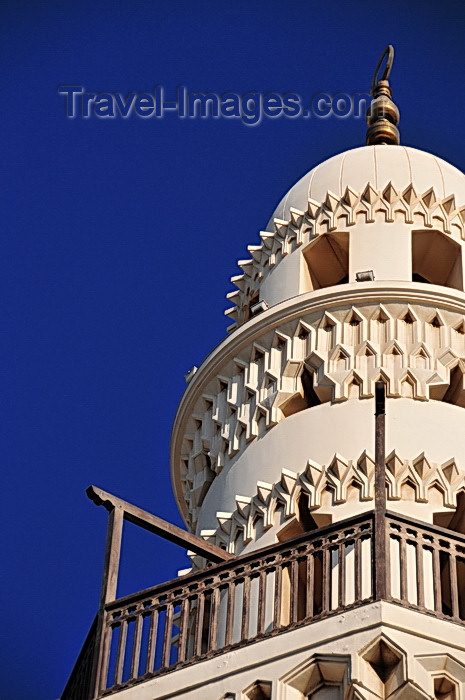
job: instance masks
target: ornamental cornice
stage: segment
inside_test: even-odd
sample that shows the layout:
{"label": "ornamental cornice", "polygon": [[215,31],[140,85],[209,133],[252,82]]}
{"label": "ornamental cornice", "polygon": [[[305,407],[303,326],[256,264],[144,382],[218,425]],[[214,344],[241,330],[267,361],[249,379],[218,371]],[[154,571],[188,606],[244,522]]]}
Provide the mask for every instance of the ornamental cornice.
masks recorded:
{"label": "ornamental cornice", "polygon": [[[336,453],[327,464],[320,465],[309,459],[303,471],[298,473],[283,469],[279,481],[272,483],[257,482],[256,494],[250,497],[236,495],[234,511],[228,512],[216,512],[218,526],[213,530],[200,531],[201,536],[235,554],[238,537],[244,545],[257,540],[257,522],[261,520],[260,531],[268,531],[272,526],[283,527],[287,521],[298,516],[300,496],[305,496],[310,513],[316,516],[321,508],[326,514],[330,511],[336,516],[338,505],[346,504],[354,490],[360,503],[366,502],[366,509],[370,510],[374,495],[374,457],[365,451],[356,459],[348,459]],[[437,491],[441,494],[441,507],[453,511],[457,506],[457,494],[465,489],[465,474],[459,470],[453,458],[441,464],[433,463],[423,452],[410,460],[400,457],[394,449],[386,458],[387,497],[395,510],[394,503],[402,500],[402,490],[405,485],[412,491],[414,503],[427,503],[431,502],[431,488],[435,491],[433,508],[438,508]],[[334,505],[330,508],[324,504],[325,495],[329,490]],[[279,508],[282,512],[281,525],[276,525],[275,516]]]}
{"label": "ornamental cornice", "polygon": [[343,306],[348,308],[373,303],[384,305],[390,302],[403,302],[407,308],[416,303],[438,306],[465,314],[465,293],[440,286],[411,282],[376,282],[365,283],[354,283],[306,293],[285,301],[267,310],[248,322],[221,341],[205,359],[195,373],[181,398],[176,414],[172,435],[175,436],[185,418],[193,396],[219,372],[219,368],[229,360],[236,357],[243,348],[253,343],[265,332],[276,328],[284,321],[293,321],[301,316],[322,310],[327,311]]}
{"label": "ornamental cornice", "polygon": [[234,322],[227,330],[233,330],[247,320],[245,310],[268,274],[282,259],[299,248],[326,234],[347,229],[358,223],[372,224],[380,221],[388,223],[398,222],[421,228],[438,230],[460,241],[465,239],[465,206],[458,207],[453,194],[441,199],[432,187],[420,195],[411,184],[402,191],[398,191],[390,181],[382,190],[376,190],[369,181],[361,193],[347,187],[342,198],[328,190],[324,201],[319,202],[309,199],[306,212],[291,208],[289,221],[274,218],[274,232],[260,231],[261,244],[248,246],[251,258],[237,261],[242,272],[230,279],[237,289],[227,295],[228,300],[235,305],[225,312]]}

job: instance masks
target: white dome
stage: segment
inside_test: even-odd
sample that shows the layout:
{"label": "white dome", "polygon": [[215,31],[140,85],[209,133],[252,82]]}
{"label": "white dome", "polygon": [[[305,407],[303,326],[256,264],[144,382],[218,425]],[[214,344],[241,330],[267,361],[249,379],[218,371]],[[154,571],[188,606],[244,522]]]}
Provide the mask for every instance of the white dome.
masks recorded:
{"label": "white dome", "polygon": [[269,231],[274,231],[273,219],[290,220],[290,208],[306,211],[308,199],[323,202],[328,191],[342,197],[348,185],[357,192],[363,191],[368,182],[378,191],[384,189],[389,182],[400,192],[412,184],[418,193],[423,193],[433,187],[437,196],[440,200],[454,193],[458,205],[465,205],[465,175],[453,166],[432,154],[409,147],[389,145],[376,145],[356,148],[337,155],[318,165],[301,178],[289,191],[278,205],[267,227]]}

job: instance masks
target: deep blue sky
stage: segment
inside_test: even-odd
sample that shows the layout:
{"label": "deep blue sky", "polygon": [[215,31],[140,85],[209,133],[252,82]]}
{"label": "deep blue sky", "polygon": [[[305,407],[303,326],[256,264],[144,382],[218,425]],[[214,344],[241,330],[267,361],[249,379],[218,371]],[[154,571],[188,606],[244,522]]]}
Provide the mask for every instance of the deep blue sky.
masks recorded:
{"label": "deep blue sky", "polygon": [[[236,260],[247,257],[246,244],[254,244],[283,193],[313,165],[343,150],[364,144],[365,127],[362,119],[266,119],[253,128],[235,120],[180,120],[170,113],[162,119],[68,120],[58,84],[78,84],[93,92],[149,92],[157,83],[173,94],[179,83],[193,91],[298,93],[307,100],[320,91],[353,93],[368,90],[377,59],[387,43],[395,44],[396,56],[391,81],[400,110],[402,143],[433,152],[465,169],[464,12],[462,3],[243,1],[79,1],[29,2],[4,0],[1,11],[2,133],[0,268],[0,436],[2,544],[2,696],[7,700],[52,700],[59,697],[97,608],[107,515],[86,498],[85,489],[91,482],[181,525],[170,488],[168,459],[171,422],[184,387],[183,373],[201,360],[224,335],[227,322],[223,314]],[[120,593],[128,593],[172,577],[187,564],[183,551],[127,525]]]}

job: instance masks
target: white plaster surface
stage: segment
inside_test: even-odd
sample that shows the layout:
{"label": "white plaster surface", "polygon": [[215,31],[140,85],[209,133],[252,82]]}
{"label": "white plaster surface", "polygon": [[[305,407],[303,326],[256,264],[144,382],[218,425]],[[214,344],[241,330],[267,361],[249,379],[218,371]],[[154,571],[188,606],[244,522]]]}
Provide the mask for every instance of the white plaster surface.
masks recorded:
{"label": "white plaster surface", "polygon": [[410,232],[405,224],[376,222],[376,224],[358,224],[350,228],[349,282],[356,282],[356,273],[362,271],[373,270],[375,280],[400,280],[411,281],[412,271],[412,253]]}
{"label": "white plaster surface", "polygon": [[424,151],[404,146],[393,146],[377,145],[362,147],[343,152],[323,162],[310,171],[293,186],[280,202],[268,224],[268,230],[274,231],[273,219],[289,220],[291,207],[302,211],[306,211],[308,198],[319,202],[324,200],[328,191],[342,197],[347,186],[357,191],[363,190],[369,181],[375,189],[384,188],[391,182],[397,189],[404,190],[411,182],[419,193],[423,193],[433,186],[439,197],[443,198],[454,193],[459,204],[465,204],[465,176],[456,168],[438,157]]}
{"label": "white plaster surface", "polygon": [[284,258],[278,266],[270,272],[261,285],[260,294],[260,299],[266,301],[269,306],[275,305],[284,299],[289,299],[299,294],[300,290],[300,280],[303,273],[302,257],[299,250],[297,255],[292,254]]}
{"label": "white plaster surface", "polygon": [[[279,481],[283,468],[299,474],[303,472],[309,459],[321,465],[328,465],[337,453],[345,459],[356,461],[365,450],[374,457],[374,399],[358,400],[354,399],[338,404],[324,404],[295,414],[282,421],[262,437],[252,442],[244,452],[215,478],[202,505],[197,531],[217,528],[216,512],[235,511],[235,496],[255,496],[258,480],[272,484]],[[423,451],[431,462],[445,463],[453,456],[460,471],[465,471],[465,453],[464,440],[465,416],[462,408],[440,402],[423,402],[400,398],[387,399],[386,440],[386,455],[393,450],[403,459],[414,461]],[[431,521],[432,512],[428,504],[396,501],[388,504],[392,510]],[[318,512],[333,512],[335,521],[373,507],[373,502],[352,502],[322,509]],[[263,539],[250,545],[249,549],[266,544]]]}

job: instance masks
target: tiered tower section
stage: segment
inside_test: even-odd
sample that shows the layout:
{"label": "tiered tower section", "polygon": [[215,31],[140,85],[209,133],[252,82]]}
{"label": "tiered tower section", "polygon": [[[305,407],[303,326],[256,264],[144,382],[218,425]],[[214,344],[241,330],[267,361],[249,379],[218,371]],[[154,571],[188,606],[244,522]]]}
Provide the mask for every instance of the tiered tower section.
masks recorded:
{"label": "tiered tower section", "polygon": [[258,246],[250,246],[251,259],[239,263],[244,274],[232,279],[238,290],[227,296],[236,304],[228,313],[234,320],[229,336],[214,350],[191,379],[180,406],[173,431],[172,468],[174,486],[181,511],[190,527],[234,553],[263,546],[308,528],[302,521],[307,511],[318,526],[373,508],[373,398],[375,381],[386,383],[388,507],[426,521],[448,525],[456,510],[458,494],[465,488],[463,437],[465,394],[465,306],[463,258],[465,210],[465,175],[431,154],[405,147],[377,145],[355,149],[331,158],[305,175],[281,201]]}
{"label": "tiered tower section", "polygon": [[[187,653],[207,660],[186,677],[176,673],[176,696],[196,700],[232,699],[439,698],[457,700],[465,694],[465,410],[465,295],[464,291],[465,175],[431,154],[397,145],[371,145],[339,154],[310,171],[285,196],[248,260],[239,263],[243,273],[234,279],[229,335],[190,377],[175,420],[172,444],[172,478],[179,507],[189,528],[205,539],[240,557],[237,563],[211,570],[198,589],[186,586],[192,630]],[[388,512],[377,510],[375,495],[375,383],[385,384],[386,404],[385,482]],[[205,560],[193,555],[194,570],[205,567]],[[216,666],[213,656],[222,648],[224,655]]]}

